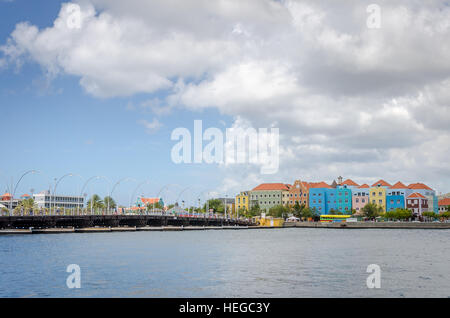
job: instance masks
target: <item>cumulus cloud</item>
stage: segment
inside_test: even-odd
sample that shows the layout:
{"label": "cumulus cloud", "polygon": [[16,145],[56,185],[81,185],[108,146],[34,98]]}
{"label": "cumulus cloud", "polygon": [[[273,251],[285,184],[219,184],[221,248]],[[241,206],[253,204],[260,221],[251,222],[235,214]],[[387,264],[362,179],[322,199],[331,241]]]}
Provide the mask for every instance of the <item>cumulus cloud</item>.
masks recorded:
{"label": "cumulus cloud", "polygon": [[[450,172],[446,158],[450,155],[450,105],[450,7],[442,1],[398,0],[378,1],[381,11],[381,29],[369,29],[366,24],[368,1],[335,2],[320,0],[289,1],[257,0],[208,1],[204,0],[129,0],[80,0],[81,16],[80,28],[70,28],[67,23],[71,13],[67,9],[69,4],[64,4],[52,27],[40,30],[29,23],[19,23],[1,49],[0,64],[20,66],[27,61],[38,62],[52,79],[64,73],[78,77],[83,88],[95,97],[131,96],[142,93],[150,95],[147,101],[132,108],[149,109],[156,115],[168,115],[175,106],[195,111],[211,107],[235,118],[235,126],[280,127],[281,171],[275,178],[290,181],[293,177],[323,179],[340,174],[364,181],[380,177],[427,182],[443,190],[450,188]],[[265,179],[255,175],[254,167],[249,166],[244,169],[248,180],[257,181]],[[157,119],[141,124],[159,128]],[[153,98],[152,94],[162,92],[166,98]],[[229,180],[225,182],[231,189],[234,182]],[[229,166],[220,169],[234,169]]]}
{"label": "cumulus cloud", "polygon": [[160,123],[158,119],[155,118],[150,122],[146,120],[139,120],[138,123],[143,126],[145,127],[146,131],[148,134],[152,134],[156,132],[162,127],[162,123]]}

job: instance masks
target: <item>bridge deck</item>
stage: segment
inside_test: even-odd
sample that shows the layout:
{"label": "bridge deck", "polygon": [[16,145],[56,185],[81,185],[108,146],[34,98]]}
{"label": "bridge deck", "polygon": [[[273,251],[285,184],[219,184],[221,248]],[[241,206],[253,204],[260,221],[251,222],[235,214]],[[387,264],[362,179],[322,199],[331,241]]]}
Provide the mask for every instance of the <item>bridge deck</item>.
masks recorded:
{"label": "bridge deck", "polygon": [[0,229],[24,229],[33,228],[38,229],[71,227],[76,228],[109,227],[113,228],[130,227],[142,228],[147,227],[180,226],[252,226],[254,224],[246,220],[242,220],[218,218],[196,217],[165,215],[84,215],[80,216],[22,216],[0,217]]}

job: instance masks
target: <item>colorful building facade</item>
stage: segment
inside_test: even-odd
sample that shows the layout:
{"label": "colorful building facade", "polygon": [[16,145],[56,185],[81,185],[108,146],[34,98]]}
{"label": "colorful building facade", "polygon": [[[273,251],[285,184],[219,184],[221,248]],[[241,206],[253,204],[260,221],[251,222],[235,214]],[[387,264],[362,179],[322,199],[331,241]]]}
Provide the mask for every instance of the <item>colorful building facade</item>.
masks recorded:
{"label": "colorful building facade", "polygon": [[236,196],[235,200],[235,204],[236,212],[243,211],[245,211],[244,212],[249,210],[249,191],[244,191],[242,192]]}
{"label": "colorful building facade", "polygon": [[287,195],[291,186],[286,184],[280,183],[264,183],[266,184],[261,184],[253,189],[250,193],[250,208],[255,205],[259,205],[262,212],[269,212],[270,208],[274,207],[278,205],[282,205],[283,200],[283,194]]}
{"label": "colorful building facade", "polygon": [[301,205],[305,205],[307,208],[309,205],[309,183],[301,181],[302,180],[296,180],[293,185],[289,188],[288,192],[283,194],[283,200],[282,204],[285,205],[293,206],[297,202]]}
{"label": "colorful building facade", "polygon": [[407,186],[410,191],[410,194],[414,192],[419,193],[427,198],[428,204],[428,211],[436,213],[438,213],[439,209],[438,206],[438,199],[434,190],[425,184],[423,183],[414,183]]}
{"label": "colorful building facade", "polygon": [[364,184],[356,188],[352,189],[352,207],[356,212],[356,214],[361,214],[361,211],[363,207],[369,203],[369,190],[370,188],[368,184]]}
{"label": "colorful building facade", "polygon": [[331,186],[324,182],[320,182],[318,183],[311,183],[309,190],[309,207],[319,215],[327,214],[329,209],[327,203],[327,194],[330,189],[332,189]]}
{"label": "colorful building facade", "polygon": [[428,210],[428,199],[423,195],[417,192],[415,192],[411,194],[406,198],[406,205],[407,209],[411,210],[413,214],[415,217],[420,216],[424,213],[422,212],[427,212]]}
{"label": "colorful building facade", "polygon": [[386,191],[391,185],[385,181],[384,180],[380,180],[373,184],[369,190],[369,192],[370,202],[375,204],[382,208],[383,212],[386,212]]}
{"label": "colorful building facade", "polygon": [[402,209],[406,207],[405,202],[405,198],[410,194],[408,189],[406,185],[399,181],[400,182],[398,182],[387,189],[386,200],[386,211],[392,211],[398,208]]}

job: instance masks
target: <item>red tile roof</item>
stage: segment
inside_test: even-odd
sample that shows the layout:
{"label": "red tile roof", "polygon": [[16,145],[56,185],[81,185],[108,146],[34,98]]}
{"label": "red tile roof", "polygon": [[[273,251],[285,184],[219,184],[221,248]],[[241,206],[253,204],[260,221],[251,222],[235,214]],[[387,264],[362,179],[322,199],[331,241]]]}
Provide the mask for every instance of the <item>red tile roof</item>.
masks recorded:
{"label": "red tile roof", "polygon": [[387,182],[381,179],[380,180],[373,184],[372,187],[375,187],[379,185],[380,184],[382,186],[390,187],[391,185]]}
{"label": "red tile roof", "polygon": [[140,199],[142,203],[146,205],[149,204],[157,203],[161,200],[158,198],[145,198],[141,197]]}
{"label": "red tile roof", "polygon": [[21,196],[21,198],[30,197],[30,195],[26,194],[25,194]]}
{"label": "red tile roof", "polygon": [[426,199],[426,197],[422,195],[421,194],[416,192],[417,193],[413,193],[406,198],[421,198]]}
{"label": "red tile roof", "polygon": [[268,190],[266,191],[275,190],[289,190],[289,185],[288,185],[281,183],[263,183],[253,189],[252,191],[261,191]]}
{"label": "red tile roof", "polygon": [[441,200],[439,200],[438,205],[439,206],[450,206],[450,198],[445,198]]}
{"label": "red tile roof", "polygon": [[359,189],[367,188],[371,188],[370,187],[368,184],[362,184],[364,185],[359,186]]}
{"label": "red tile roof", "polygon": [[352,180],[350,179],[348,179],[343,182],[342,183],[343,185],[354,186],[360,186]]}
{"label": "red tile roof", "polygon": [[400,182],[398,182],[389,188],[392,189],[404,189],[409,188],[406,185],[399,181]]}
{"label": "red tile roof", "polygon": [[408,186],[409,189],[419,189],[434,190],[432,189],[426,185],[422,183],[413,183]]}
{"label": "red tile roof", "polygon": [[323,182],[311,183],[310,184],[310,188],[331,188],[331,186],[326,183],[322,181]]}

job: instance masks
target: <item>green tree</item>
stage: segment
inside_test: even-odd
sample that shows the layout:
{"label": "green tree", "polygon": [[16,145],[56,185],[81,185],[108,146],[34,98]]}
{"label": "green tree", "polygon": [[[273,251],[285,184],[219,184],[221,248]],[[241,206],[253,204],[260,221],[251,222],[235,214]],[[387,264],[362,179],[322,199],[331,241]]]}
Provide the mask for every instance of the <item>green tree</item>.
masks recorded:
{"label": "green tree", "polygon": [[439,215],[433,212],[423,212],[423,216],[429,219],[436,219],[440,216]]}
{"label": "green tree", "polygon": [[259,205],[257,203],[256,205],[252,205],[249,211],[248,210],[248,214],[250,217],[259,216],[261,214],[261,210]]}
{"label": "green tree", "polygon": [[163,204],[159,201],[159,202],[152,204],[150,204],[150,203],[146,205],[147,212],[148,211],[154,210],[153,209],[153,207],[156,211],[156,209],[160,209],[160,210],[164,209],[164,208]]}
{"label": "green tree", "polygon": [[268,214],[273,217],[279,218],[283,218],[286,217],[289,212],[289,209],[286,207],[282,205],[276,205],[278,206],[271,207]]}
{"label": "green tree", "polygon": [[[208,201],[209,209],[211,209],[216,213],[224,213],[224,205],[222,200],[218,199],[211,199],[209,200]],[[206,202],[204,205],[204,209],[205,211],[207,210],[206,206]]]}
{"label": "green tree", "polygon": [[306,207],[302,204],[301,206],[298,201],[295,201],[295,203],[293,207],[293,211],[292,211],[294,216],[300,218],[302,213],[302,210]]}
{"label": "green tree", "polygon": [[96,210],[103,209],[104,207],[104,203],[99,195],[95,194],[88,200],[87,205],[87,209],[91,209],[91,208],[96,211]]}
{"label": "green tree", "polygon": [[304,207],[306,208],[302,209],[301,216],[302,217],[306,219],[311,218],[313,218],[315,215],[316,214],[315,211],[308,207]]}
{"label": "green tree", "polygon": [[22,211],[27,214],[28,213],[31,211],[33,212],[38,209],[37,208],[37,207],[33,198],[27,198],[29,199],[24,199],[19,201],[18,205],[14,208],[13,213],[17,215],[22,213]]}
{"label": "green tree", "polygon": [[108,207],[108,203],[109,203],[109,207],[110,209],[114,209],[116,208],[116,204],[115,200],[111,197],[110,196],[106,196],[103,200],[103,203],[105,207]]}
{"label": "green tree", "polygon": [[363,207],[362,210],[361,210],[364,216],[370,219],[374,219],[379,216],[383,213],[383,211],[382,207],[379,206],[374,203],[369,203]]}

